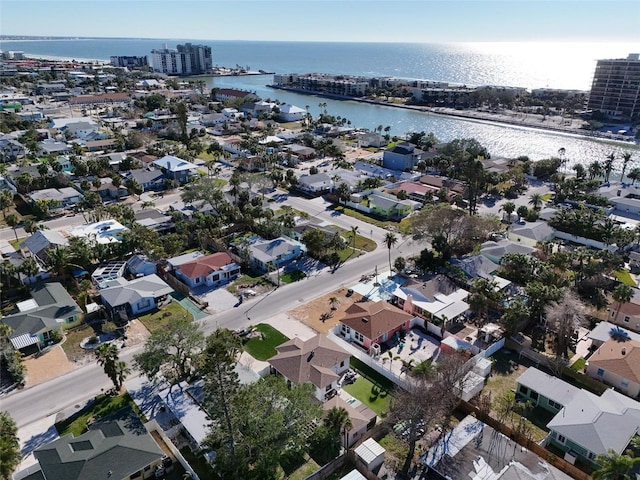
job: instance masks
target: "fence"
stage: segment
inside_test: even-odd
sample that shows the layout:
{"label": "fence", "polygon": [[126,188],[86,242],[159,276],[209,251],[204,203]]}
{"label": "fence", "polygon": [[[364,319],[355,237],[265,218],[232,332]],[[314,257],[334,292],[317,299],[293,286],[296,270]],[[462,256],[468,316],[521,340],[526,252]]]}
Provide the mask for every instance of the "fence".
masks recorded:
{"label": "fence", "polygon": [[478,408],[467,402],[461,400],[459,406],[460,410],[465,413],[473,415],[480,420],[520,445],[528,449],[537,455],[543,460],[562,471],[566,474],[577,480],[591,480],[590,476],[538,444],[525,437],[492,417],[481,412]]}
{"label": "fence", "polygon": [[395,384],[407,389],[408,385],[405,379],[400,377],[388,369],[385,369],[381,364],[359,348],[344,340],[341,336],[337,335],[332,331],[329,330],[328,337],[350,353],[352,355],[365,364]]}
{"label": "fence", "polygon": [[146,429],[148,430],[150,434],[155,432],[162,440],[169,449],[176,459],[189,474],[191,474],[191,478],[194,480],[200,480],[199,476],[196,473],[185,459],[181,453],[175,445],[171,441],[164,432],[159,426],[155,420],[151,420],[145,424]]}

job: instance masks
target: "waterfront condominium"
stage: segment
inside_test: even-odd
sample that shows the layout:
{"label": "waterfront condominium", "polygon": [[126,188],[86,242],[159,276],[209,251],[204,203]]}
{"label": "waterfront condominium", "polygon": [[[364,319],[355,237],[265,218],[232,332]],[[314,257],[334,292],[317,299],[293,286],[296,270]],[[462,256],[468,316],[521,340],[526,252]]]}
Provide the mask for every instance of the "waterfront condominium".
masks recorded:
{"label": "waterfront condominium", "polygon": [[630,54],[626,59],[612,59],[598,60],[588,103],[588,109],[598,111],[613,119],[630,121],[640,118],[640,54]]}
{"label": "waterfront condominium", "polygon": [[151,51],[151,61],[154,71],[172,75],[191,75],[204,74],[210,72],[212,65],[212,60],[211,47],[202,45],[194,45],[190,43],[182,45],[178,45],[176,49],[170,49],[165,47],[161,49],[155,49]]}

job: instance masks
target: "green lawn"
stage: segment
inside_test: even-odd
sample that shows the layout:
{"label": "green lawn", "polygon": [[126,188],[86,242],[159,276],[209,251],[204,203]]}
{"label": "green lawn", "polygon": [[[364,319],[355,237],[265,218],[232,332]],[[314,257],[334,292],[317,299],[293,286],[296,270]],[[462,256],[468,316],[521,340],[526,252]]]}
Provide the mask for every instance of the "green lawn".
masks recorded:
{"label": "green lawn", "polygon": [[384,416],[389,409],[389,405],[391,397],[389,391],[378,386],[369,380],[363,377],[359,377],[353,384],[343,386],[343,389],[360,401],[372,410],[379,416]]}
{"label": "green lawn", "polygon": [[185,317],[193,321],[193,315],[190,313],[181,305],[176,301],[171,301],[168,305],[164,306],[138,318],[152,334],[155,331],[163,329],[171,321],[177,318]]}
{"label": "green lawn", "polygon": [[390,380],[362,362],[358,358],[352,357],[350,361],[350,366],[364,377],[376,385],[383,389],[391,391],[396,385]]}
{"label": "green lawn", "polygon": [[27,238],[25,237],[21,237],[16,240],[14,235],[13,239],[9,240],[10,245],[17,251],[21,250],[20,249],[20,244]]}
{"label": "green lawn", "polygon": [[283,283],[291,283],[299,281],[305,278],[307,276],[306,275],[303,271],[299,270],[296,270],[292,271],[283,273],[280,277],[280,281]]}
{"label": "green lawn", "polygon": [[333,205],[330,209],[352,217],[371,224],[375,225],[381,228],[385,228],[391,225],[397,226],[399,222],[381,220],[367,215],[354,209],[347,207],[343,205]]}
{"label": "green lawn", "polygon": [[580,358],[574,362],[570,367],[573,371],[578,372],[582,372],[584,369],[586,365],[586,361],[584,358]]}
{"label": "green lawn", "polygon": [[71,433],[76,437],[87,431],[87,421],[92,418],[98,419],[127,406],[131,406],[136,412],[140,412],[128,393],[125,394],[115,397],[104,395],[97,396],[94,402],[65,420],[55,423],[56,429],[61,437],[66,434]]}
{"label": "green lawn", "polygon": [[615,272],[616,277],[618,281],[624,284],[634,287],[636,286],[636,284],[629,272],[625,270],[620,270]]}
{"label": "green lawn", "polygon": [[276,354],[275,347],[289,340],[290,339],[273,327],[267,324],[258,324],[254,328],[262,334],[262,336],[249,339],[244,346],[245,351],[258,360],[265,361]]}
{"label": "green lawn", "polygon": [[[377,244],[371,239],[357,233],[356,236],[355,249],[363,250],[367,252],[371,252],[377,248]],[[340,234],[347,242],[350,249],[353,247],[353,239],[351,231],[346,231]]]}
{"label": "green lawn", "polygon": [[234,282],[226,287],[229,292],[234,294],[238,292],[238,285],[257,284],[270,286],[272,284],[265,279],[263,274],[258,274],[252,275],[248,274],[244,274],[233,281]]}

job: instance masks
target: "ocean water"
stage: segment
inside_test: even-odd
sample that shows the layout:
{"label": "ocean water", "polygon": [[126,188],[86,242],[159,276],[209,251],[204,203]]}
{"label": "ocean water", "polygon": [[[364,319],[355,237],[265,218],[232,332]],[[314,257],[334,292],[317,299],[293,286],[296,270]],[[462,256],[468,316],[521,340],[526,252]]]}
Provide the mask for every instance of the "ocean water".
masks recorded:
{"label": "ocean water", "polygon": [[[255,71],[262,70],[279,73],[310,72],[426,79],[469,85],[505,85],[529,88],[556,88],[589,90],[597,58],[624,58],[630,53],[640,51],[640,45],[573,43],[468,43],[444,44],[279,42],[231,41],[192,41],[211,45],[214,65],[229,67],[241,66]],[[524,154],[535,160],[556,155],[560,148],[565,148],[568,162],[587,164],[595,160],[603,161],[611,152],[631,151],[634,159],[640,167],[640,150],[637,146],[533,129],[479,122],[393,108],[327,99],[267,88],[272,79],[270,75],[238,77],[205,77],[208,86],[241,88],[256,92],[262,98],[276,99],[303,107],[307,106],[315,116],[319,111],[318,103],[327,102],[329,113],[349,119],[354,126],[373,129],[379,125],[390,126],[392,136],[414,131],[433,132],[442,141],[463,137],[474,137],[487,147],[493,156],[515,157]],[[66,40],[0,41],[0,49],[24,51],[28,55],[60,58],[108,60],[111,55],[148,55],[153,48],[172,47],[187,40],[137,39],[75,39]]]}

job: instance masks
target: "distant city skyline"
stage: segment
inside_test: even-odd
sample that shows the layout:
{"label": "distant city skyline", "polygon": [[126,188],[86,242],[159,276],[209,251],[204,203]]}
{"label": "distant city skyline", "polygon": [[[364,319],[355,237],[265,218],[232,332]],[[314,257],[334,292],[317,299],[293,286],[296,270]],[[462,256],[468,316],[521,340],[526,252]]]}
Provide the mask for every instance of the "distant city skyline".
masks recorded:
{"label": "distant city skyline", "polygon": [[171,1],[167,0],[79,0],[63,1],[41,0],[0,0],[0,33],[5,35],[87,37],[108,37],[216,40],[384,42],[526,42],[530,41],[589,42],[636,42],[640,51],[640,2],[633,0],[494,0],[408,0],[236,0],[232,1],[204,0]]}

